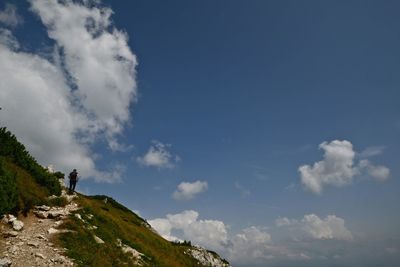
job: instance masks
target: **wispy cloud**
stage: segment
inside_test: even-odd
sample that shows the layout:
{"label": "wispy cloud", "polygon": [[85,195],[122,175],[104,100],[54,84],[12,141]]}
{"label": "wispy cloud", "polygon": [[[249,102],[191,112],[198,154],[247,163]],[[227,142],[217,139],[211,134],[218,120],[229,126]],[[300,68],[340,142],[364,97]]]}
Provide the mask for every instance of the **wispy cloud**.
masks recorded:
{"label": "wispy cloud", "polygon": [[358,154],[358,156],[362,158],[366,158],[382,154],[384,152],[385,146],[370,146],[372,147],[368,147]]}
{"label": "wispy cloud", "polygon": [[234,184],[235,188],[239,191],[242,198],[245,198],[251,195],[251,194],[250,190],[247,189],[238,182],[236,181]]}
{"label": "wispy cloud", "polygon": [[2,23],[6,25],[11,27],[15,27],[18,25],[23,23],[23,18],[17,14],[17,8],[15,5],[7,3],[4,10],[0,10],[0,23]]}

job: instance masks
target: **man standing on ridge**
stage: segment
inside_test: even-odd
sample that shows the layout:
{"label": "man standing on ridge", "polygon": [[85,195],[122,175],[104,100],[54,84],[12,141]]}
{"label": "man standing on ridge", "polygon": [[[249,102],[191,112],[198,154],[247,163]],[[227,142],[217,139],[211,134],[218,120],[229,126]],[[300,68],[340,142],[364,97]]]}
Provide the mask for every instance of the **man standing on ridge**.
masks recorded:
{"label": "man standing on ridge", "polygon": [[70,183],[69,190],[69,194],[73,194],[71,193],[75,192],[75,189],[78,178],[78,174],[76,169],[72,169],[74,170],[69,174]]}

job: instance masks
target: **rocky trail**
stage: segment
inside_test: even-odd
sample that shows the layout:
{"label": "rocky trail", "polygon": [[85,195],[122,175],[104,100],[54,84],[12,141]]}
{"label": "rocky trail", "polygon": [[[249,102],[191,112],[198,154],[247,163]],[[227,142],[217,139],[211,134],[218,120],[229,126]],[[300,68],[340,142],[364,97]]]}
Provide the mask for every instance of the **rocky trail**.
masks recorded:
{"label": "rocky trail", "polygon": [[6,267],[10,266],[14,267],[43,266],[75,266],[73,261],[65,256],[65,249],[58,247],[51,242],[53,236],[63,231],[56,229],[61,225],[71,212],[79,209],[78,205],[73,201],[76,195],[67,196],[64,190],[62,196],[68,200],[68,204],[64,207],[59,207],[37,206],[33,211],[29,213],[27,217],[16,218],[12,215],[7,215],[3,216],[0,226],[0,267]]}

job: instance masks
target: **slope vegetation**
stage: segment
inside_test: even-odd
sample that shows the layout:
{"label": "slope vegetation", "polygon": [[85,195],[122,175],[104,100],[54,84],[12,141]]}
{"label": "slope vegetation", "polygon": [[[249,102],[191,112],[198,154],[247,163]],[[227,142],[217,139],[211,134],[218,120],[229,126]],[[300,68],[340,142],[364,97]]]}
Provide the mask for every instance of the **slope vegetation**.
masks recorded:
{"label": "slope vegetation", "polygon": [[[146,221],[110,197],[104,196],[85,196],[77,193],[73,203],[78,208],[64,214],[63,220],[56,224],[58,229],[53,229],[57,234],[47,233],[52,236],[51,241],[61,247],[67,257],[73,260],[75,266],[138,266],[183,267],[187,266],[210,267],[229,267],[229,263],[219,257],[216,253],[197,247],[191,246],[190,242],[178,243],[170,242],[164,239],[155,232]],[[65,193],[60,197],[62,187],[59,182],[59,178],[65,177],[61,172],[51,173],[41,166],[35,160],[9,131],[0,127],[0,217],[5,214],[12,213],[19,216],[28,216],[26,221],[37,213],[33,209],[39,205],[53,206],[57,211],[71,201]],[[40,219],[36,218],[35,222],[40,223]],[[56,218],[53,213],[52,218]]]}

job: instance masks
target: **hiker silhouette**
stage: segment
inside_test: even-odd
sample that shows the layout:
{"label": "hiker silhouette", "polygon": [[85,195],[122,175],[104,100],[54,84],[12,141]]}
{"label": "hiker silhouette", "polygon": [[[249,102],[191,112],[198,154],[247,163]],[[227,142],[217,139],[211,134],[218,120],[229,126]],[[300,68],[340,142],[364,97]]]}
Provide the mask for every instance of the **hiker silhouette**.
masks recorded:
{"label": "hiker silhouette", "polygon": [[76,169],[72,169],[74,170],[69,174],[70,185],[69,186],[69,194],[71,194],[75,192],[76,182],[77,184],[78,178],[78,173]]}

